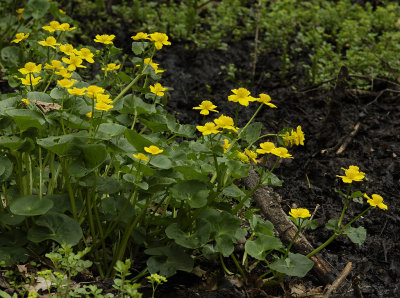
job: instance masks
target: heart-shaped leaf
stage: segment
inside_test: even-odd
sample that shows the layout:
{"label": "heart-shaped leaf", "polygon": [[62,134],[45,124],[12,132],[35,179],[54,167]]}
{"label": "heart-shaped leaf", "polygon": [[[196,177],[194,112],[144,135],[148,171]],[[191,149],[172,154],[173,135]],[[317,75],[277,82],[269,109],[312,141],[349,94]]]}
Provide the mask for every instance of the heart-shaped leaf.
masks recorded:
{"label": "heart-shaped leaf", "polygon": [[290,253],[286,259],[279,259],[270,265],[270,268],[281,273],[291,276],[303,277],[313,268],[314,262],[305,256],[301,254]]}
{"label": "heart-shaped leaf", "polygon": [[171,195],[177,200],[187,202],[191,208],[199,208],[204,207],[207,203],[208,196],[209,192],[207,185],[202,182],[195,180],[189,180],[187,181],[183,181],[176,184],[170,188]]}
{"label": "heart-shaped leaf", "polygon": [[35,195],[29,195],[20,197],[13,201],[10,206],[10,210],[13,214],[17,215],[32,216],[42,215],[47,213],[53,206],[53,201],[45,198],[39,199],[39,197]]}
{"label": "heart-shaped leaf", "polygon": [[255,240],[251,241],[247,241],[245,244],[245,250],[249,255],[258,260],[264,260],[266,256],[266,252],[270,250],[278,250],[283,246],[281,240],[273,236],[261,235]]}

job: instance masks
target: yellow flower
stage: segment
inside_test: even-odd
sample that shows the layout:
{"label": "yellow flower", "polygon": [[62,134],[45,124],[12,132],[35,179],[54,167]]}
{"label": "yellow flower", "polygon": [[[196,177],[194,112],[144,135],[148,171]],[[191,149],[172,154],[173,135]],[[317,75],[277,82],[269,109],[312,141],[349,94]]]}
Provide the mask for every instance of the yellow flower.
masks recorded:
{"label": "yellow flower", "polygon": [[295,209],[290,209],[292,210],[288,213],[294,218],[303,218],[303,219],[311,217],[309,210],[302,208],[299,208]]}
{"label": "yellow flower", "polygon": [[58,28],[57,30],[60,31],[71,31],[77,28],[75,27],[71,27],[69,23],[62,23]]}
{"label": "yellow flower", "polygon": [[72,94],[70,95],[79,96],[84,95],[85,93],[86,88],[80,88],[74,87],[71,89],[67,89],[68,93]]}
{"label": "yellow flower", "polygon": [[139,154],[133,154],[133,158],[134,156],[135,158],[146,162],[148,161],[148,157],[142,153],[137,153]]}
{"label": "yellow flower", "polygon": [[51,47],[55,49],[59,44],[53,36],[50,36],[46,38],[47,39],[43,41],[39,41],[38,43],[43,46],[47,46]]}
{"label": "yellow flower", "polygon": [[73,86],[75,81],[76,80],[70,80],[65,78],[61,80],[59,80],[58,79],[57,84],[64,88],[69,88]]}
{"label": "yellow flower", "polygon": [[67,71],[69,70],[62,66],[61,66],[58,71],[55,72],[56,75],[59,75],[63,77],[63,78],[67,78],[67,79],[71,77],[73,74]]}
{"label": "yellow flower", "polygon": [[106,94],[99,93],[97,94],[96,95],[96,102],[101,102],[107,104],[113,103],[112,102],[111,98],[110,100],[110,95]]}
{"label": "yellow flower", "polygon": [[[145,58],[143,62],[145,64],[149,64],[154,70],[154,71],[156,74],[164,72],[164,70],[158,69],[158,66],[159,64],[153,62],[151,58]],[[138,67],[140,67],[140,64],[135,65]]]}
{"label": "yellow flower", "polygon": [[256,157],[257,159],[257,153],[253,151],[246,148],[245,151],[245,152],[249,158],[255,162],[256,164],[257,162]]}
{"label": "yellow flower", "polygon": [[50,32],[54,32],[58,30],[59,30],[60,24],[58,21],[51,21],[49,25],[41,27],[43,28],[41,29],[43,29]]}
{"label": "yellow flower", "polygon": [[131,36],[132,39],[135,40],[146,39],[150,39],[149,35],[146,33],[142,32],[138,32],[135,36]]}
{"label": "yellow flower", "polygon": [[89,112],[85,114],[86,117],[91,118],[93,117],[92,112]]}
{"label": "yellow flower", "polygon": [[65,54],[68,55],[74,54],[74,49],[72,44],[63,44],[59,46],[59,50]]}
{"label": "yellow flower", "polygon": [[17,43],[18,43],[24,39],[28,38],[30,34],[30,33],[25,34],[23,33],[17,33],[15,37],[16,37],[15,39],[10,42]]}
{"label": "yellow flower", "polygon": [[29,105],[30,103],[29,99],[26,99],[24,98],[20,100],[26,105]]}
{"label": "yellow flower", "polygon": [[[107,65],[107,71],[111,71],[118,70],[120,67],[121,66],[114,63],[110,63],[108,64]],[[105,70],[105,68],[102,68],[102,70]]]}
{"label": "yellow flower", "polygon": [[271,97],[269,95],[265,94],[260,94],[259,96],[261,97],[255,99],[257,100],[257,101],[265,104],[272,108],[276,108],[276,106],[274,104],[270,103],[271,99]]}
{"label": "yellow flower", "polygon": [[42,69],[42,65],[41,64],[37,65],[36,64],[32,62],[29,62],[25,64],[24,68],[19,69],[19,71],[20,73],[25,75],[31,73],[40,73],[41,69]]}
{"label": "yellow flower", "polygon": [[24,8],[20,8],[16,10],[16,11],[18,15],[18,20],[19,22],[22,18],[22,14],[24,10]]}
{"label": "yellow flower", "polygon": [[365,173],[363,172],[359,172],[359,167],[352,165],[350,165],[349,168],[350,169],[340,168],[345,171],[345,176],[335,175],[338,177],[342,178],[342,181],[345,183],[351,183],[354,181],[361,181],[364,179],[365,175]]}
{"label": "yellow flower", "polygon": [[61,68],[62,66],[62,62],[58,60],[53,60],[52,59],[51,64],[46,63],[44,67],[46,69],[52,70],[54,71]]}
{"label": "yellow flower", "polygon": [[160,83],[156,83],[154,86],[150,85],[150,91],[158,96],[164,96],[164,91],[168,90],[166,89],[168,88],[164,88]]}
{"label": "yellow flower", "polygon": [[90,85],[92,86],[87,87],[86,94],[89,98],[94,99],[96,99],[98,94],[101,94],[105,92],[106,91],[102,88],[95,85]]}
{"label": "yellow flower", "polygon": [[105,35],[96,35],[95,39],[93,40],[98,43],[109,44],[113,44],[112,40],[115,38],[115,35],[109,35],[103,34]]}
{"label": "yellow flower", "polygon": [[41,78],[42,77],[39,77],[35,78],[33,74],[27,74],[25,78],[18,78],[20,79],[22,84],[24,85],[31,86],[31,85],[34,86],[38,84]]}
{"label": "yellow flower", "polygon": [[287,149],[283,147],[280,147],[272,149],[271,153],[281,158],[293,158],[291,154],[289,154]]}
{"label": "yellow flower", "polygon": [[66,13],[64,10],[60,9],[59,10],[60,13],[65,15]]}
{"label": "yellow flower", "polygon": [[228,101],[237,102],[242,105],[244,106],[248,106],[250,101],[254,101],[255,100],[254,98],[250,96],[250,92],[247,89],[243,88],[238,88],[240,89],[236,89],[230,90],[235,94],[228,96]]}
{"label": "yellow flower", "polygon": [[68,70],[71,71],[77,70],[75,69],[77,68],[85,68],[87,67],[82,65],[83,60],[79,57],[74,54],[71,54],[69,59],[65,57],[62,58],[62,61],[67,64],[69,64],[68,66]]}
{"label": "yellow flower", "polygon": [[228,139],[224,139],[224,145],[223,143],[222,147],[224,151],[224,153],[225,153],[231,144],[230,144]]}
{"label": "yellow flower", "polygon": [[383,199],[380,195],[376,194],[372,194],[372,200],[365,192],[364,197],[367,198],[367,201],[371,206],[376,207],[377,207],[383,210],[387,210],[388,209],[387,205],[383,203]]}
{"label": "yellow flower", "polygon": [[272,150],[276,148],[274,144],[275,143],[269,142],[264,142],[260,144],[260,148],[262,149],[257,149],[256,152],[261,154],[265,154],[272,153]]}
{"label": "yellow flower", "polygon": [[204,135],[215,134],[220,133],[217,126],[212,122],[208,122],[203,126],[196,126],[197,130],[198,130]]}
{"label": "yellow flower", "polygon": [[156,146],[152,145],[148,147],[144,147],[144,150],[149,153],[153,155],[156,155],[162,153],[164,150],[161,149]]}
{"label": "yellow flower", "polygon": [[205,115],[209,115],[209,111],[218,113],[218,111],[214,109],[217,108],[211,101],[205,100],[207,101],[202,101],[202,103],[197,107],[193,107],[193,109],[200,110],[200,114]]}
{"label": "yellow flower", "polygon": [[219,118],[215,119],[214,122],[217,126],[217,128],[227,129],[232,130],[236,132],[238,131],[238,129],[234,127],[234,122],[232,118],[228,116],[226,116],[222,114]]}
{"label": "yellow flower", "polygon": [[110,105],[104,102],[97,102],[95,106],[95,109],[98,110],[103,111],[107,111],[113,108],[115,106],[111,105]]}
{"label": "yellow flower", "polygon": [[238,151],[237,156],[243,163],[248,163],[249,161],[249,157],[245,154],[241,152],[239,152]]}
{"label": "yellow flower", "polygon": [[296,132],[292,130],[291,130],[290,134],[289,132],[286,132],[285,136],[283,138],[284,142],[285,140],[285,144],[287,147],[290,143],[290,146],[296,145],[300,145],[304,146],[304,141],[305,139],[304,134],[301,128],[301,126],[298,126]]}
{"label": "yellow flower", "polygon": [[168,41],[168,37],[167,35],[163,33],[156,32],[151,34],[150,35],[150,40],[154,42],[155,44],[156,49],[159,50],[164,46],[162,45],[170,45],[172,44]]}
{"label": "yellow flower", "polygon": [[95,61],[93,60],[94,54],[87,48],[83,48],[78,51],[79,50],[74,50],[74,53],[80,57],[80,58],[85,60],[89,63],[94,63]]}
{"label": "yellow flower", "polygon": [[146,277],[146,279],[148,279],[152,285],[155,281],[158,284],[163,284],[161,283],[167,282],[166,276],[165,278],[164,276],[154,273],[156,274],[151,274],[151,275]]}

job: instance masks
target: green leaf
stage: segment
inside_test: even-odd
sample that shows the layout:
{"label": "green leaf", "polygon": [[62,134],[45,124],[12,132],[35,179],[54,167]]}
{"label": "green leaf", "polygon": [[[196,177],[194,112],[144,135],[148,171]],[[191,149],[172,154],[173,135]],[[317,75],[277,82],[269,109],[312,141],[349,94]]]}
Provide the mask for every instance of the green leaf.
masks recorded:
{"label": "green leaf", "polygon": [[36,225],[28,230],[28,239],[33,242],[37,243],[46,240],[53,240],[61,244],[65,244],[73,246],[77,244],[82,237],[82,231],[78,223],[73,219],[64,214],[58,213],[49,213],[39,217],[35,222]]}
{"label": "green leaf", "polygon": [[8,179],[11,175],[13,170],[13,164],[8,158],[4,157],[0,157],[0,182],[4,182],[8,180]]}
{"label": "green leaf", "polygon": [[119,111],[120,113],[124,114],[143,115],[141,114],[148,115],[156,113],[155,105],[146,103],[139,97],[132,95],[134,94],[129,94],[124,97],[116,104],[115,109]]}
{"label": "green leaf", "polygon": [[16,97],[11,97],[13,98],[8,98],[0,100],[0,115],[4,115],[6,114],[5,112],[10,109],[14,109],[16,105],[16,103],[20,101],[20,99]]}
{"label": "green leaf", "polygon": [[226,187],[222,190],[222,194],[229,197],[238,198],[243,198],[246,194],[238,187],[234,184],[233,184]]}
{"label": "green leaf", "polygon": [[146,249],[144,252],[149,255],[153,255],[146,262],[150,274],[158,273],[163,276],[167,277],[167,278],[175,274],[177,270],[185,271],[186,272],[190,272],[193,270],[194,260],[187,254],[185,252],[182,247],[176,245],[168,246]]}
{"label": "green leaf", "polygon": [[107,197],[101,201],[101,207],[103,211],[103,212],[107,217],[111,216],[116,218],[120,215],[124,209],[125,208],[126,209],[123,215],[121,216],[120,221],[126,223],[128,223],[130,219],[134,214],[135,216],[135,210],[126,198],[119,196],[117,197]]}
{"label": "green leaf", "polygon": [[350,197],[353,198],[358,198],[363,197],[364,193],[360,191],[355,191],[357,192],[353,192]]}
{"label": "green leaf", "polygon": [[238,179],[240,178],[247,177],[249,170],[249,166],[245,164],[240,161],[236,160],[229,160],[224,163],[227,165],[229,171],[233,177]]}
{"label": "green leaf", "polygon": [[217,246],[222,254],[227,257],[233,252],[234,248],[233,244],[236,243],[236,235],[244,236],[237,230],[240,230],[241,220],[235,216],[232,215],[224,211],[221,212],[217,210],[213,209],[206,209],[201,213],[199,217],[205,220],[210,224],[211,228],[212,237],[216,242]]}
{"label": "green leaf", "polygon": [[47,93],[42,92],[38,92],[34,91],[36,92],[28,92],[26,97],[30,100],[35,100],[49,103],[53,103],[53,102],[51,98]]}
{"label": "green leaf", "polygon": [[24,17],[28,17],[32,16],[35,19],[40,19],[44,17],[47,13],[50,6],[49,2],[45,0],[29,0],[25,7],[24,13]]}
{"label": "green leaf", "polygon": [[17,215],[30,216],[34,216],[46,214],[53,206],[53,201],[45,198],[39,199],[38,195],[28,195],[26,196],[20,197],[13,201],[10,206],[10,210],[13,214]]}
{"label": "green leaf", "polygon": [[170,169],[172,166],[172,162],[167,156],[163,155],[155,155],[157,156],[153,156],[150,161],[150,164],[158,168],[163,169]]}
{"label": "green leaf", "polygon": [[189,180],[187,181],[183,181],[176,184],[170,188],[170,193],[175,199],[179,201],[183,201],[189,204],[191,208],[199,208],[204,207],[207,203],[209,192],[207,185],[200,181],[194,180]]}
{"label": "green leaf", "polygon": [[98,128],[98,130],[95,137],[104,140],[109,140],[113,138],[124,134],[125,130],[127,129],[125,126],[114,123],[101,123]]}
{"label": "green leaf", "polygon": [[27,250],[21,247],[0,247],[0,262],[4,262],[5,266],[9,266],[21,263],[26,263],[29,257],[29,254]]}
{"label": "green leaf", "polygon": [[24,140],[19,137],[15,136],[0,136],[0,146],[2,146],[12,150],[17,150],[23,146],[25,142]]}
{"label": "green leaf", "polygon": [[258,122],[256,122],[250,124],[242,134],[241,132],[241,138],[245,140],[248,144],[253,144],[260,136],[261,135],[262,123]]}
{"label": "green leaf", "polygon": [[129,143],[138,151],[143,151],[144,146],[145,147],[149,147],[150,145],[154,145],[153,142],[133,130],[128,129],[125,131],[125,135]]}
{"label": "green leaf", "polygon": [[272,250],[278,250],[283,247],[282,242],[278,238],[271,236],[264,235],[260,235],[256,240],[250,241],[246,241],[245,246],[245,250],[249,255],[258,260],[264,260],[266,256],[267,251]]}
{"label": "green leaf", "polygon": [[194,233],[186,233],[182,231],[177,223],[172,223],[166,228],[165,232],[168,238],[174,239],[177,244],[187,248],[196,249],[194,248],[199,248],[203,245],[206,244],[209,239],[210,233],[210,227],[209,223],[201,219],[199,219],[196,224],[196,228],[194,228]]}
{"label": "green leaf", "polygon": [[66,92],[64,91],[66,90],[56,87],[52,89],[50,93],[50,97],[56,100],[60,100],[64,97]]}
{"label": "green leaf", "polygon": [[331,230],[336,231],[338,228],[338,221],[333,219],[329,219],[325,226],[325,227],[327,230]]}
{"label": "green leaf", "polygon": [[[139,42],[135,41],[133,42],[132,43],[132,50],[135,55],[139,55],[143,53],[149,43],[148,42],[144,42],[140,41]],[[150,66],[151,65],[147,66],[150,67]]]}
{"label": "green leaf", "polygon": [[106,146],[103,144],[87,144],[83,145],[76,145],[81,150],[83,154],[83,158],[78,158],[73,160],[69,168],[69,172],[72,176],[79,177],[83,177],[102,165],[106,161],[108,157]]}
{"label": "green leaf", "polygon": [[352,227],[348,227],[345,231],[344,233],[352,242],[356,244],[361,245],[365,242],[367,234],[366,229],[363,227],[361,226],[357,228]]}
{"label": "green leaf", "polygon": [[30,128],[34,127],[40,130],[41,130],[46,122],[42,115],[39,112],[31,110],[25,109],[13,109],[11,110],[7,110],[6,113],[8,116],[12,118],[19,128],[21,132],[22,132]]}
{"label": "green leaf", "polygon": [[88,131],[81,131],[81,132],[59,136],[49,137],[37,140],[37,144],[50,151],[60,156],[80,155],[81,151],[76,147],[87,142],[89,138]]}
{"label": "green leaf", "polygon": [[25,216],[17,215],[10,213],[6,213],[0,212],[0,222],[7,225],[17,225],[21,223],[25,218]]}
{"label": "green leaf", "polygon": [[17,66],[20,65],[20,57],[22,57],[22,51],[20,47],[14,46],[6,46],[8,47],[4,47],[1,51],[1,59],[7,63],[7,65],[13,66]]}
{"label": "green leaf", "polygon": [[278,178],[275,174],[271,173],[267,174],[264,175],[266,176],[263,180],[262,185],[278,186],[282,186],[283,182],[283,181]]}
{"label": "green leaf", "polygon": [[305,256],[301,254],[290,253],[286,259],[279,259],[270,265],[271,269],[284,274],[291,276],[303,277],[311,270],[314,265],[314,262]]}

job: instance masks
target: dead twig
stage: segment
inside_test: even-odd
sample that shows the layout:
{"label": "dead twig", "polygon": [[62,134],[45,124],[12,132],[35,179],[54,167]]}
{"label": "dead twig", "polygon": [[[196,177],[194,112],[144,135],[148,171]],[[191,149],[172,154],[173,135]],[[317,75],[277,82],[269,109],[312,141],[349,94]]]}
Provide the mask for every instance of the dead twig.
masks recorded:
{"label": "dead twig", "polygon": [[350,134],[345,138],[342,144],[336,152],[337,156],[338,155],[344,152],[348,145],[356,134],[358,132],[361,122],[357,122],[354,127]]}
{"label": "dead twig", "polygon": [[324,295],[324,298],[328,298],[334,293],[335,293],[338,288],[343,282],[346,278],[352,269],[352,262],[348,262],[347,264],[339,276],[328,289]]}
{"label": "dead twig", "polygon": [[365,105],[368,106],[374,103],[386,92],[400,93],[400,90],[387,89],[383,89],[385,90],[380,91],[378,95],[377,95],[375,99],[370,102]]}

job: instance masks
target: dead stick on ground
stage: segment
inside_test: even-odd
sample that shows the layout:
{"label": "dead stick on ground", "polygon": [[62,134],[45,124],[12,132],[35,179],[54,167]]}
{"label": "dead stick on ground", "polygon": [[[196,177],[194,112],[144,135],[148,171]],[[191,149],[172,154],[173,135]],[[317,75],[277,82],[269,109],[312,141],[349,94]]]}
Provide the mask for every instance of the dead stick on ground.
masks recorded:
{"label": "dead stick on ground", "polygon": [[338,155],[344,152],[346,148],[358,131],[361,123],[359,122],[357,122],[354,127],[352,131],[345,139],[343,143],[340,147],[336,152],[337,156]]}
{"label": "dead stick on ground", "polygon": [[343,282],[352,269],[352,262],[348,262],[347,264],[339,276],[328,289],[326,293],[324,294],[324,298],[329,298],[337,289]]}
{"label": "dead stick on ground", "polygon": [[[282,209],[279,202],[281,201],[280,196],[274,192],[272,188],[268,186],[262,186],[254,192],[253,197],[258,206],[266,217],[272,222],[281,239],[288,244],[292,240],[298,228],[289,220],[287,214]],[[334,275],[337,271],[335,269],[330,267],[326,261],[315,254],[311,259],[315,263],[313,270],[319,280],[326,284],[331,283],[335,280]],[[294,249],[302,254],[306,255],[314,250],[314,248],[304,236],[300,233],[294,244]],[[258,184],[259,178],[258,174],[251,168],[248,176],[243,179],[245,185],[247,189],[253,189]]]}

